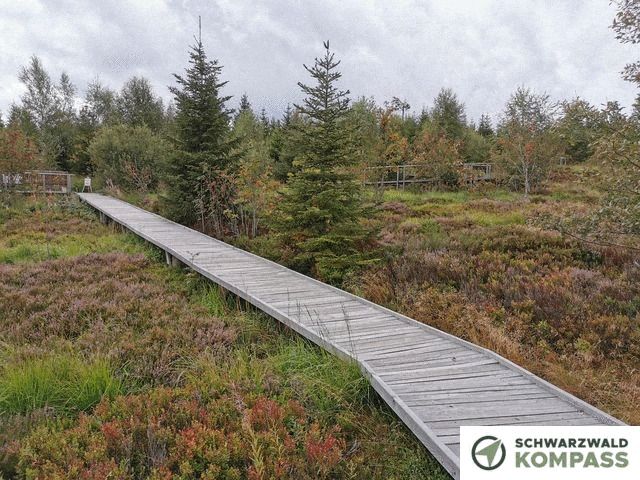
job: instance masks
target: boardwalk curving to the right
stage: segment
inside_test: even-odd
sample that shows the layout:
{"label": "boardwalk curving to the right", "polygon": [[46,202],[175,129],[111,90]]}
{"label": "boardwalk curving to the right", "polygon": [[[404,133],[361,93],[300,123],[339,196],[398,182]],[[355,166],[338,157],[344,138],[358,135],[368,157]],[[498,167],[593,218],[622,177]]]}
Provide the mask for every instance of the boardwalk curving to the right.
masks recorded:
{"label": "boardwalk curving to the right", "polygon": [[331,352],[356,361],[375,389],[403,421],[452,475],[457,478],[459,473],[459,427],[466,425],[618,425],[622,422],[550,384],[494,353],[346,292],[310,278],[279,265],[119,200],[98,194],[79,194],[81,199],[98,210],[104,218],[111,219],[165,251],[170,263],[182,263],[249,302]]}

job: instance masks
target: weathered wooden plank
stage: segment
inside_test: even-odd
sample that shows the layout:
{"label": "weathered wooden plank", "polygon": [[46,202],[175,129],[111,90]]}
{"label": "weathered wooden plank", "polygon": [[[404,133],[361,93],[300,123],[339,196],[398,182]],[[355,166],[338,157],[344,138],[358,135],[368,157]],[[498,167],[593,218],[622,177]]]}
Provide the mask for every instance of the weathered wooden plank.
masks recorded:
{"label": "weathered wooden plank", "polygon": [[[364,337],[357,334],[347,332],[340,336],[332,336],[331,339],[338,344],[349,343],[356,344],[359,350],[368,345],[372,340],[371,336]],[[385,325],[382,330],[377,330],[380,335],[390,339],[397,338],[404,336],[409,332],[403,331],[399,329],[390,329],[388,325]]]}
{"label": "weathered wooden plank", "polygon": [[[435,426],[440,422],[449,422],[450,425],[466,426],[481,425],[523,425],[522,418],[529,418],[537,415],[550,414],[555,414],[562,418],[575,413],[575,409],[568,408],[562,409],[555,409],[543,402],[539,402],[538,406],[529,408],[525,410],[520,411],[515,408],[498,411],[495,410],[482,412],[470,410],[462,411],[457,407],[449,413],[443,412],[432,413],[430,414],[412,408],[422,420],[431,426]],[[540,425],[551,424],[557,426],[562,424],[557,421],[542,421]]]}
{"label": "weathered wooden plank", "polygon": [[516,382],[510,381],[506,384],[503,378],[498,385],[488,384],[485,383],[472,385],[472,382],[466,382],[461,385],[451,385],[446,388],[434,388],[429,390],[419,389],[409,389],[405,392],[399,394],[403,400],[410,403],[417,400],[443,395],[455,394],[468,395],[478,395],[480,396],[491,393],[499,393],[503,394],[505,399],[511,396],[516,392],[525,392],[533,388],[538,386],[531,382],[527,382],[525,378]]}
{"label": "weathered wooden plank", "polygon": [[[580,412],[576,412],[549,413],[506,415],[502,415],[490,417],[484,417],[453,420],[431,420],[429,423],[434,432],[449,432],[454,429],[458,430],[462,426],[487,425],[487,426],[512,425],[553,425],[557,426],[568,425],[577,425],[584,424],[583,421],[597,421],[593,418]],[[598,425],[601,423],[594,423]]]}
{"label": "weathered wooden plank", "polygon": [[363,319],[356,321],[345,321],[345,320],[330,322],[323,322],[323,326],[325,330],[333,335],[346,335],[350,333],[367,332],[382,332],[387,330],[389,326],[389,320],[381,316],[381,318],[367,319]]}
{"label": "weathered wooden plank", "polygon": [[418,378],[428,378],[450,374],[456,374],[467,371],[479,372],[495,370],[495,366],[499,366],[501,370],[504,368],[496,360],[488,358],[481,359],[464,362],[452,362],[442,365],[433,365],[428,363],[419,367],[405,368],[388,371],[380,375],[383,378],[391,378],[395,379],[400,378],[407,380]]}
{"label": "weathered wooden plank", "polygon": [[489,399],[522,398],[529,398],[528,395],[551,395],[551,393],[546,391],[535,385],[519,385],[484,390],[480,389],[474,389],[471,391],[457,391],[453,390],[403,394],[402,398],[408,404],[416,405],[436,403],[459,402],[481,402]]}
{"label": "weathered wooden plank", "polygon": [[349,330],[342,334],[332,337],[335,341],[352,340],[356,340],[359,345],[368,345],[373,340],[377,340],[381,337],[390,340],[396,337],[400,337],[405,338],[407,334],[415,333],[415,329],[411,326],[395,328],[387,323],[385,323],[383,328],[375,329],[360,329],[360,331],[356,332]]}
{"label": "weathered wooden plank", "polygon": [[454,453],[455,454],[459,456],[460,446],[459,442],[455,442],[457,443],[445,443]]}
{"label": "weathered wooden plank", "polygon": [[421,385],[426,382],[431,384],[436,385],[440,382],[447,381],[462,380],[464,381],[474,379],[490,377],[498,379],[505,377],[511,379],[512,372],[500,366],[489,369],[478,369],[478,371],[473,370],[464,372],[430,376],[426,375],[418,378],[406,378],[402,375],[382,377],[385,382],[391,386],[400,385],[409,388],[413,385]]}
{"label": "weathered wooden plank", "polygon": [[471,404],[480,405],[484,403],[512,399],[535,399],[537,400],[549,398],[556,398],[548,392],[542,391],[538,392],[519,393],[507,394],[504,392],[495,392],[491,394],[482,396],[465,394],[466,395],[454,394],[433,398],[430,397],[412,401],[405,400],[406,404],[412,407],[427,407],[447,405]]}
{"label": "weathered wooden plank", "polygon": [[426,365],[436,367],[436,366],[457,364],[459,362],[470,361],[478,359],[487,358],[476,352],[470,352],[460,348],[458,349],[450,349],[444,352],[422,353],[416,354],[398,355],[390,358],[386,357],[373,359],[368,362],[375,367],[377,371],[381,373],[391,371],[398,369],[407,369],[407,370]]}
{"label": "weathered wooden plank", "polygon": [[322,292],[314,292],[313,294],[306,296],[281,299],[277,300],[273,300],[269,302],[277,308],[284,306],[289,307],[316,308],[328,305],[337,307],[341,305],[346,305],[351,301],[341,296],[335,295],[326,295]]}
{"label": "weathered wooden plank", "polygon": [[343,315],[347,318],[349,318],[353,315],[354,317],[359,315],[366,316],[366,315],[373,316],[378,312],[362,305],[357,301],[345,298],[343,302],[316,306],[313,311],[324,316],[328,314],[335,313]]}
{"label": "weathered wooden plank", "polygon": [[453,345],[441,344],[442,342],[413,336],[396,340],[385,341],[385,339],[381,339],[376,343],[370,345],[365,348],[361,349],[361,354],[372,354],[375,356],[387,354],[394,354],[407,351],[409,349],[420,347],[427,349],[431,348],[431,351],[447,350],[445,349]]}
{"label": "weathered wooden plank", "polygon": [[311,286],[300,286],[289,288],[283,288],[278,285],[272,285],[270,286],[264,286],[261,288],[252,288],[251,291],[255,294],[259,294],[261,299],[265,301],[271,302],[284,300],[285,301],[290,301],[302,298],[317,298],[320,293]]}
{"label": "weathered wooden plank", "polygon": [[449,391],[462,388],[475,387],[490,387],[498,384],[507,386],[520,385],[527,385],[532,384],[530,380],[524,378],[516,373],[503,373],[505,374],[488,375],[472,378],[461,378],[437,381],[429,381],[418,383],[398,384],[393,387],[394,391],[400,395],[408,393],[414,393],[440,391]]}
{"label": "weathered wooden plank", "polygon": [[[349,312],[345,315],[343,311],[331,312],[323,312],[322,316],[323,318],[323,323],[354,323],[358,321],[365,321],[370,319],[373,320],[379,318],[393,318],[383,312],[372,312],[368,310],[364,310],[359,313]],[[397,325],[397,320],[393,322]]]}
{"label": "weathered wooden plank", "polygon": [[497,400],[488,404],[484,403],[456,404],[425,406],[417,406],[413,408],[421,418],[428,421],[451,420],[482,418],[497,416],[507,416],[530,415],[542,413],[570,413],[578,411],[574,407],[559,399],[555,397],[541,401],[534,399],[511,399]]}

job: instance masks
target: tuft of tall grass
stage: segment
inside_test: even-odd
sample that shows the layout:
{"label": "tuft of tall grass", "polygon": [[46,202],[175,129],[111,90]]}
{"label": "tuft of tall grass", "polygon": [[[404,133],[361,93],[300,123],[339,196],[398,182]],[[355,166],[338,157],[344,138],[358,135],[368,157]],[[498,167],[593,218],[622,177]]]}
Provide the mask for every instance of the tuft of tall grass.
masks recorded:
{"label": "tuft of tall grass", "polygon": [[362,374],[357,364],[353,362],[347,362],[301,339],[297,339],[293,341],[283,342],[277,352],[269,358],[278,373],[283,377],[288,379],[290,384],[302,386],[298,394],[305,397],[306,402],[313,406],[313,410],[327,420],[346,408],[358,411],[359,407],[366,405],[375,397],[369,384]]}
{"label": "tuft of tall grass", "polygon": [[230,314],[234,307],[229,302],[229,296],[225,294],[219,286],[207,282],[203,289],[202,293],[199,296],[200,302],[208,311],[212,315],[218,317],[224,317]]}
{"label": "tuft of tall grass", "polygon": [[104,397],[111,398],[122,393],[124,389],[122,384],[107,361],[99,358],[88,362],[69,354],[60,353],[49,357],[11,361],[5,364],[0,372],[0,414],[24,414],[38,409],[50,408],[63,413],[70,413],[89,410]]}

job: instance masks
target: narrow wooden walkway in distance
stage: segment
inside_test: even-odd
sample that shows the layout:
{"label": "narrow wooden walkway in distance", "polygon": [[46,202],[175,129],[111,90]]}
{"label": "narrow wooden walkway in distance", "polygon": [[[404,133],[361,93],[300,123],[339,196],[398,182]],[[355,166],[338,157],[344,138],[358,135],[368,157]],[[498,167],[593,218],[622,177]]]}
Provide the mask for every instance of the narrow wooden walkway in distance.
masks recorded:
{"label": "narrow wooden walkway in distance", "polygon": [[114,198],[92,193],[78,196],[104,216],[120,224],[165,251],[170,262],[177,260],[239,296],[331,352],[356,361],[375,389],[429,450],[455,478],[459,475],[459,427],[463,425],[615,425],[621,422],[550,384],[494,353],[335,288]]}

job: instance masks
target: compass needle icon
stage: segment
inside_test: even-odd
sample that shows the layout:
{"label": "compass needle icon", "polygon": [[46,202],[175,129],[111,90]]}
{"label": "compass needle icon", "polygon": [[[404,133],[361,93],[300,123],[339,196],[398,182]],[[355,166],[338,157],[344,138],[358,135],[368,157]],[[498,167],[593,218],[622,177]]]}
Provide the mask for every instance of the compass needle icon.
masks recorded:
{"label": "compass needle icon", "polygon": [[477,456],[486,456],[489,467],[490,465],[491,467],[502,442],[501,440],[497,440],[488,446],[477,452],[476,453]]}
{"label": "compass needle icon", "polygon": [[506,455],[506,450],[504,444],[501,439],[490,435],[479,438],[475,443],[471,451],[471,456],[475,465],[484,470],[493,470],[499,467],[504,462]]}

